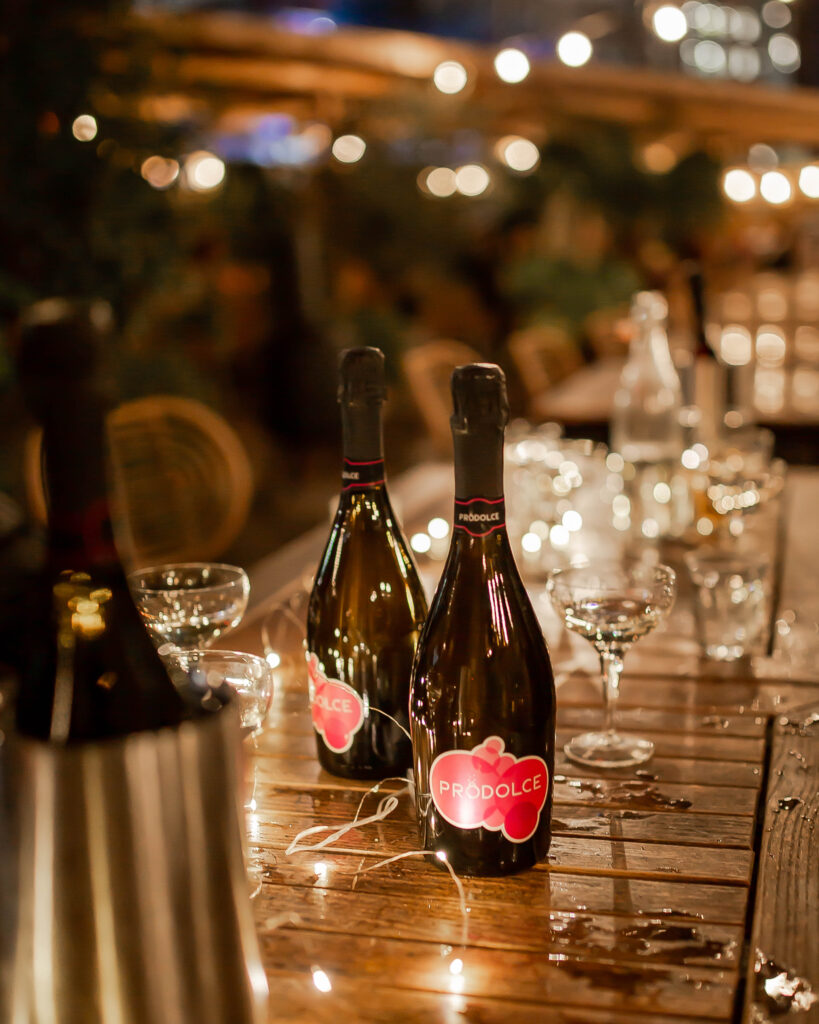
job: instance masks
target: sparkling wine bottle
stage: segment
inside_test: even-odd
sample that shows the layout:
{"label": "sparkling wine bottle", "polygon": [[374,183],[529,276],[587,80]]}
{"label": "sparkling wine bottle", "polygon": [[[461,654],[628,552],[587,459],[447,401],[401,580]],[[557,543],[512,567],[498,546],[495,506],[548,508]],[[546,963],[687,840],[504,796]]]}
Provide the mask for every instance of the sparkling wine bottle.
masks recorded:
{"label": "sparkling wine bottle", "polygon": [[411,765],[411,744],[401,727],[408,729],[407,713],[411,665],[426,612],[426,600],[417,572],[389,501],[384,475],[381,411],[386,396],[383,353],[374,347],[345,350],[341,358],[339,395],[343,440],[342,490],[329,538],[321,559],[308,606],[307,647],[311,708],[320,764],[334,774],[351,778],[380,778],[404,773]]}
{"label": "sparkling wine bottle", "polygon": [[552,668],[542,633],[517,569],[506,530],[503,485],[503,435],[509,412],[502,369],[489,363],[457,367],[452,376],[455,479],[454,529],[448,558],[423,629],[413,669],[410,710],[418,817],[423,847],[448,860],[456,872],[469,875],[503,875],[526,869],[545,857],[550,844],[555,734],[555,692]]}
{"label": "sparkling wine bottle", "polygon": [[53,742],[91,741],[174,725],[194,713],[193,695],[188,699],[172,683],[147,633],[131,597],[114,542],[106,476],[106,437],[107,387],[100,372],[101,315],[108,310],[104,305],[48,300],[31,307],[23,323],[18,369],[25,400],[43,428],[43,454],[48,510],[48,548],[42,583],[31,597],[28,634],[17,704],[17,726],[23,734]]}

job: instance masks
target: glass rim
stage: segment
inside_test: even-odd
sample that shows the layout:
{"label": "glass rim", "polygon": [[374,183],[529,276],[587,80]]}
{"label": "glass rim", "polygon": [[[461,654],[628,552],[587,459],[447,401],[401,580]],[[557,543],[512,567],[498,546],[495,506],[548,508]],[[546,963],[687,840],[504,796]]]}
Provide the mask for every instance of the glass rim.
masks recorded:
{"label": "glass rim", "polygon": [[[653,577],[653,581],[664,580],[672,585],[676,580],[677,573],[672,567],[664,563],[649,565],[636,561],[632,563],[614,560],[592,561],[584,565],[558,567],[550,571],[547,578],[547,587],[563,582],[568,584],[570,573],[590,572],[602,580],[594,589],[609,590],[620,589],[622,585],[612,584],[606,584],[604,578],[607,572],[618,572],[630,576],[635,570],[640,569]],[[640,583],[635,578],[634,583]]]}
{"label": "glass rim", "polygon": [[737,552],[719,548],[711,549],[700,550],[696,549],[685,552],[682,559],[690,573],[700,568],[707,568],[716,569],[721,567],[726,569],[730,566],[735,566],[739,568],[749,568],[756,566],[770,567],[773,561],[771,555],[766,552],[751,553]]}
{"label": "glass rim", "polygon": [[[167,595],[201,593],[233,586],[237,583],[242,583],[246,581],[249,588],[249,579],[247,573],[242,567],[227,563],[207,562],[181,562],[148,566],[133,570],[127,574],[128,581],[133,582],[138,595]],[[225,570],[231,578],[221,583],[210,583],[200,586],[188,586],[152,587],[142,585],[140,577],[152,573],[159,573],[170,570],[201,569],[212,569]]]}

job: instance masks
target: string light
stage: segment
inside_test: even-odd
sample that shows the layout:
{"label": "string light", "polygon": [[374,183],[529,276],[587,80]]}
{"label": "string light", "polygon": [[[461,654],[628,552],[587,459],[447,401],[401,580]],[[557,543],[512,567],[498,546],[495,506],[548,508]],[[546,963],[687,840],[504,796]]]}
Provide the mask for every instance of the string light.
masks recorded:
{"label": "string light", "polygon": [[218,187],[224,180],[226,169],[224,162],[217,156],[212,153],[203,150],[191,154],[185,162],[185,183],[191,190],[199,192],[209,191]]}
{"label": "string light", "polygon": [[179,176],[180,167],[178,161],[164,158],[158,155],[148,157],[142,164],[140,170],[143,178],[155,189],[162,190],[169,188]]}
{"label": "string light", "polygon": [[750,201],[756,194],[757,188],[755,179],[747,170],[736,168],[725,172],[722,185],[725,195],[735,203],[744,203]]}
{"label": "string light", "polygon": [[511,169],[520,173],[526,173],[534,169],[540,161],[540,156],[537,146],[527,139],[517,136],[506,136],[498,141],[495,147],[495,155]]}
{"label": "string light", "polygon": [[496,55],[494,62],[494,66],[499,78],[503,81],[512,84],[519,83],[527,77],[531,69],[530,63],[526,55],[517,48],[505,48]]}
{"label": "string light", "polygon": [[453,195],[457,190],[455,171],[445,166],[431,169],[426,175],[425,184],[427,191],[434,196],[441,198],[445,198]]}
{"label": "string light", "polygon": [[590,39],[584,33],[572,31],[565,34],[557,41],[557,55],[561,62],[571,67],[580,67],[587,63],[592,55],[593,49]]}
{"label": "string light", "polygon": [[91,114],[81,114],[72,122],[72,134],[78,141],[85,142],[91,141],[98,135],[98,125],[96,120]]}
{"label": "string light", "polygon": [[770,171],[762,175],[760,182],[760,193],[766,201],[774,205],[780,205],[789,201],[792,194],[791,182],[781,171]]}
{"label": "string light", "polygon": [[440,92],[447,94],[456,94],[464,89],[468,80],[468,75],[464,66],[456,61],[446,61],[439,64],[433,72],[433,83]]}
{"label": "string light", "polygon": [[800,68],[801,58],[799,45],[793,37],[784,33],[779,33],[772,36],[768,44],[768,53],[773,64],[780,72],[791,73]]}
{"label": "string light", "polygon": [[660,39],[666,42],[678,42],[686,35],[688,28],[686,17],[681,9],[673,5],[668,4],[660,7],[655,11],[652,20],[652,26],[655,33]]}
{"label": "string light", "polygon": [[455,185],[458,192],[467,197],[474,197],[480,195],[487,189],[490,183],[490,177],[486,168],[478,164],[467,164],[458,169],[455,173]]}
{"label": "string light", "polygon": [[806,165],[801,169],[798,181],[799,187],[803,194],[811,198],[819,198],[819,166],[815,165]]}
{"label": "string light", "polygon": [[356,135],[350,134],[346,134],[336,138],[332,145],[331,150],[333,157],[343,163],[354,163],[360,160],[363,156],[366,150],[366,144],[363,139]]}

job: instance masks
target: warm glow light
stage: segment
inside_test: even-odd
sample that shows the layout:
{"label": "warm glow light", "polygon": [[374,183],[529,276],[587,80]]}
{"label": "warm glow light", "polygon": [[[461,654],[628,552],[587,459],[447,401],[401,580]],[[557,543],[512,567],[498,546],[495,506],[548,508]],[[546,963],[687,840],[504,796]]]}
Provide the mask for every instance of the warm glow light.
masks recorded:
{"label": "warm glow light", "polygon": [[358,136],[350,134],[340,136],[333,142],[331,150],[332,154],[339,162],[346,163],[354,163],[360,160],[363,156],[366,150],[366,143]]}
{"label": "warm glow light", "polygon": [[528,75],[531,68],[529,60],[523,52],[515,48],[505,48],[496,55],[494,62],[494,66],[499,78],[503,81],[512,84],[522,82]]}
{"label": "warm glow light", "polygon": [[463,962],[461,958],[454,958],[450,964],[449,970],[452,975],[458,975],[462,973],[463,969]]}
{"label": "warm glow light", "polygon": [[490,183],[490,177],[486,168],[478,164],[468,164],[458,169],[455,175],[455,185],[458,192],[465,196],[472,197],[479,195],[485,191]]}
{"label": "warm glow light", "polygon": [[666,143],[661,141],[656,141],[645,146],[641,154],[643,163],[649,172],[657,174],[664,174],[671,170],[677,163],[677,155],[674,149]]}
{"label": "warm glow light", "polygon": [[271,651],[266,654],[265,659],[269,666],[274,669],[280,666],[281,662],[281,657],[276,651]]}
{"label": "warm glow light", "polygon": [[551,527],[549,537],[552,546],[560,548],[568,545],[570,540],[570,534],[566,527],[561,524],[557,524]]}
{"label": "warm glow light", "polygon": [[440,92],[447,94],[455,94],[463,90],[468,80],[468,74],[463,65],[455,61],[444,61],[437,66],[433,73],[433,83]]}
{"label": "warm glow light", "polygon": [[786,341],[783,331],[774,325],[766,324],[758,329],[756,337],[756,353],[759,364],[766,367],[778,367],[784,363],[786,352]]}
{"label": "warm glow light", "polygon": [[410,540],[410,545],[415,552],[422,554],[429,552],[431,545],[431,540],[428,534],[424,533],[415,533]]}
{"label": "warm glow light", "polygon": [[189,188],[195,191],[209,191],[219,186],[224,179],[226,171],[224,162],[218,157],[208,151],[199,151],[190,155],[185,162],[185,181]]}
{"label": "warm glow light", "polygon": [[799,45],[793,37],[784,33],[779,33],[771,37],[768,44],[768,52],[772,62],[777,70],[787,73],[795,72],[801,65],[801,55]]}
{"label": "warm glow light", "polygon": [[540,156],[537,146],[527,139],[517,136],[507,136],[500,140],[495,148],[496,155],[512,170],[522,173],[528,172],[535,168],[539,162]]}
{"label": "warm glow light", "polygon": [[587,63],[592,55],[593,49],[590,39],[584,33],[573,31],[565,34],[557,41],[557,55],[561,62],[571,67],[579,67]]}
{"label": "warm glow light", "polygon": [[428,524],[427,529],[430,536],[436,539],[444,539],[449,533],[449,525],[447,521],[440,517],[434,517]]}
{"label": "warm glow light", "polygon": [[77,140],[84,142],[93,140],[97,136],[98,130],[97,120],[92,115],[84,114],[77,117],[72,124],[72,133]]}
{"label": "warm glow light", "polygon": [[781,171],[769,171],[763,175],[760,181],[760,193],[765,200],[771,204],[778,205],[785,203],[791,198],[792,188],[789,180]]}
{"label": "warm glow light", "polygon": [[575,532],[581,529],[583,524],[583,520],[581,514],[575,510],[572,509],[565,512],[562,517],[562,525],[570,532]]}
{"label": "warm glow light", "polygon": [[332,990],[332,984],[327,974],[319,968],[313,967],[312,972],[313,982],[315,986],[320,992],[327,993]]}
{"label": "warm glow light", "polygon": [[728,198],[737,203],[743,203],[752,199],[756,194],[756,182],[753,176],[746,170],[737,168],[727,171],[723,178],[723,190]]}
{"label": "warm glow light", "polygon": [[708,74],[714,74],[724,71],[727,61],[726,53],[724,47],[713,40],[707,39],[699,41],[695,46],[693,53],[693,60],[696,67],[701,71]]}
{"label": "warm glow light", "polygon": [[426,180],[426,187],[429,192],[436,197],[445,198],[451,196],[457,191],[456,179],[455,172],[450,168],[442,167],[432,169],[427,175]]}
{"label": "warm glow light", "polygon": [[521,546],[524,551],[531,554],[534,554],[540,551],[542,547],[542,538],[533,532],[526,532],[521,539]]}
{"label": "warm glow light", "polygon": [[819,166],[815,165],[807,165],[801,169],[799,177],[799,187],[803,194],[811,198],[819,198]]}
{"label": "warm glow light", "polygon": [[676,42],[682,39],[687,33],[687,23],[685,15],[678,7],[671,5],[663,5],[654,12],[652,23],[655,34],[665,42]]}
{"label": "warm glow light", "polygon": [[783,28],[791,22],[792,18],[791,12],[785,3],[780,0],[769,0],[762,6],[762,18],[765,23],[771,27],[777,29]]}
{"label": "warm glow light", "polygon": [[720,340],[720,356],[725,363],[735,366],[747,365],[750,361],[752,353],[752,339],[749,331],[743,325],[728,325],[723,328]]}
{"label": "warm glow light", "polygon": [[146,159],[141,166],[141,175],[153,188],[162,190],[169,188],[178,177],[180,168],[178,161],[155,155]]}

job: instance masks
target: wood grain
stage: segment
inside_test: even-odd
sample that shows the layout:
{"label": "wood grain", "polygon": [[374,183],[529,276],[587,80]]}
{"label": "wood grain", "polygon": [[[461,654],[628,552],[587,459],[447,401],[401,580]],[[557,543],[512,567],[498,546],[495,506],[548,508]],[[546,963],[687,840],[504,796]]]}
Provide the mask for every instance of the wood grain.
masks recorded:
{"label": "wood grain", "polygon": [[692,966],[634,965],[575,957],[560,953],[537,956],[513,950],[450,947],[433,942],[310,931],[296,927],[284,927],[261,935],[263,958],[270,969],[307,972],[316,965],[332,978],[339,975],[357,980],[364,998],[371,983],[385,982],[398,988],[452,994],[454,980],[449,967],[455,949],[464,964],[458,979],[459,994],[517,1002],[539,1002],[544,1004],[700,1016],[724,1019],[730,1014],[738,973]]}
{"label": "wood grain", "polygon": [[804,979],[797,997],[807,1005],[795,1018],[808,1024],[819,1022],[819,835],[819,702],[775,722],[770,763],[769,785],[766,795],[752,933],[749,956],[745,1021],[751,1024],[788,1011],[787,999],[777,1008],[775,996],[776,981],[769,992],[765,984],[783,971],[794,978]]}

